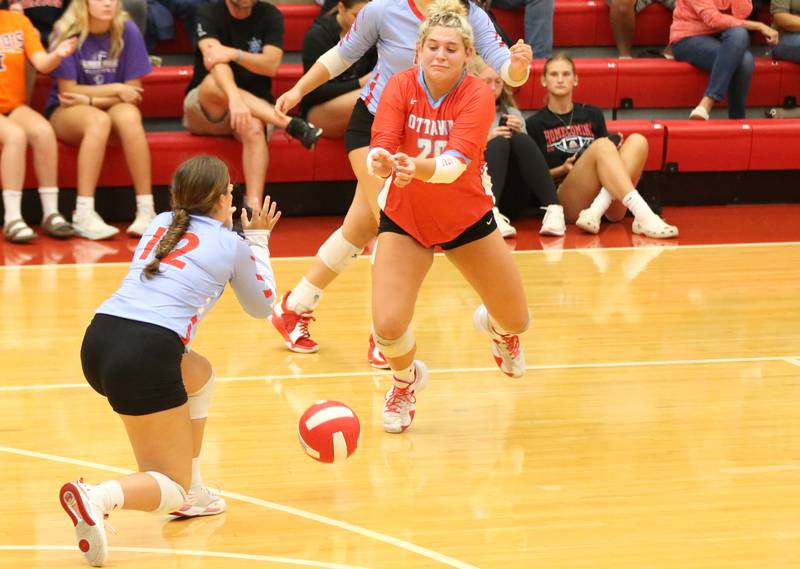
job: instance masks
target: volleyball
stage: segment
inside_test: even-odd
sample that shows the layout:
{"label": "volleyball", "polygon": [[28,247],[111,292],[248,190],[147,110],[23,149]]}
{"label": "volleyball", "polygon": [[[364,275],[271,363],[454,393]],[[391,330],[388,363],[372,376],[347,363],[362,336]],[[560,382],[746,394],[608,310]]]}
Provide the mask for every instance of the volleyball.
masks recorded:
{"label": "volleyball", "polygon": [[301,445],[306,453],[317,461],[328,463],[343,461],[354,453],[358,444],[360,433],[360,422],[355,412],[342,402],[322,400],[311,406],[304,412],[299,421],[298,432]]}

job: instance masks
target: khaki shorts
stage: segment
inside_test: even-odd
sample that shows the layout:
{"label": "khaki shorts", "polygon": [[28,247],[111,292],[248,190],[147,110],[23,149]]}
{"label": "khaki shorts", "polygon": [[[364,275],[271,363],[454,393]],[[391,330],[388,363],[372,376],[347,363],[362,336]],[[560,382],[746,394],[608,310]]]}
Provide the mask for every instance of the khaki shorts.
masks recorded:
{"label": "khaki shorts", "polygon": [[[638,13],[645,9],[655,1],[663,5],[670,10],[674,10],[676,0],[635,0],[635,12]],[[606,0],[610,6],[613,2],[613,0]]]}
{"label": "khaki shorts", "polygon": [[[230,125],[230,117],[227,110],[222,117],[216,120],[211,120],[202,107],[199,100],[199,85],[188,93],[185,97],[183,107],[183,118],[182,122],[184,127],[193,134],[199,135],[218,136],[233,136],[239,138]],[[266,135],[268,141],[271,137],[275,127],[272,124],[266,124]]]}

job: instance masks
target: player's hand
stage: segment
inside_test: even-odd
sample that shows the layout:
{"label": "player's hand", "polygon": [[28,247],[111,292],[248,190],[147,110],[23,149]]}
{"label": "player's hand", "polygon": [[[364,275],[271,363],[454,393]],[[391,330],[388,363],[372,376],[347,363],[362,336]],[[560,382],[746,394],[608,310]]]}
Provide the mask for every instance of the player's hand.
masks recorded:
{"label": "player's hand", "polygon": [[122,102],[134,104],[140,103],[142,99],[143,88],[123,83],[117,85],[117,95]]}
{"label": "player's hand", "polygon": [[531,46],[527,44],[521,39],[517,41],[517,43],[510,47],[509,50],[511,56],[510,65],[510,69],[519,70],[523,72],[530,67],[533,58],[533,54]]}
{"label": "player's hand", "polygon": [[90,100],[89,96],[84,94],[72,92],[66,92],[58,94],[60,105],[65,107],[69,107],[77,105],[89,105]]}
{"label": "player's hand", "polygon": [[281,95],[277,100],[275,104],[275,110],[280,116],[285,117],[287,113],[299,103],[303,96],[300,90],[295,86]]}
{"label": "player's hand", "polygon": [[235,132],[240,133],[248,124],[252,116],[250,109],[239,97],[229,99],[229,110],[231,127]]}
{"label": "player's hand", "polygon": [[384,179],[390,176],[394,166],[394,162],[390,153],[382,148],[371,149],[368,155],[369,160],[367,164],[368,173],[374,176]]}
{"label": "player's hand", "polygon": [[408,185],[414,177],[416,170],[416,164],[406,153],[397,153],[393,156],[395,177],[394,178],[394,182],[397,187],[404,187]]}
{"label": "player's hand", "polygon": [[67,39],[59,44],[54,51],[61,59],[68,57],[74,53],[77,48],[78,42],[78,36],[74,36]]}
{"label": "player's hand", "polygon": [[248,219],[247,211],[243,208],[241,216],[242,226],[243,230],[264,230],[271,231],[277,223],[281,216],[281,212],[277,210],[277,202],[271,202],[271,198],[267,194],[261,207],[256,203],[252,209],[252,219]]}

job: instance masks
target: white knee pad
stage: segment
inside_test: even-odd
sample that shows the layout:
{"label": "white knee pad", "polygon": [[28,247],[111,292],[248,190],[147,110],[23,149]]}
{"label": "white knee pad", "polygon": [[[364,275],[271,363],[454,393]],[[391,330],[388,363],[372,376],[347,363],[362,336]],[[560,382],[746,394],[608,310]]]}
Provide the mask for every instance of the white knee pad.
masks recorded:
{"label": "white knee pad", "polygon": [[357,247],[345,239],[341,226],[328,238],[318,250],[317,255],[329,269],[338,274],[344,271],[361,253],[364,249]]}
{"label": "white knee pad", "polygon": [[188,403],[190,418],[193,420],[207,418],[212,399],[214,387],[215,375],[212,370],[210,377],[204,386],[197,392],[188,396]]}
{"label": "white knee pad", "polygon": [[412,350],[415,345],[415,338],[412,331],[408,328],[398,339],[388,340],[381,337],[375,332],[373,327],[373,338],[380,351],[385,357],[394,358],[408,354]]}
{"label": "white knee pad", "polygon": [[179,509],[187,501],[187,495],[181,486],[176,482],[162,473],[154,471],[147,471],[146,473],[155,479],[161,491],[161,499],[158,508],[150,513],[157,515],[166,515]]}

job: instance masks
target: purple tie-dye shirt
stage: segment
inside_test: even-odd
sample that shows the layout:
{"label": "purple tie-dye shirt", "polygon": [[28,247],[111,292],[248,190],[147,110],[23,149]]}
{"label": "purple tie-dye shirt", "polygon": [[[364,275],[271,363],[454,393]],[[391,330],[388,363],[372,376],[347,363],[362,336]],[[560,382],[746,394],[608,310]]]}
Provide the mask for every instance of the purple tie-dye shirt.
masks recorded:
{"label": "purple tie-dye shirt", "polygon": [[[53,78],[76,81],[80,85],[100,85],[124,82],[141,77],[151,72],[151,65],[142,35],[134,23],[127,20],[124,25],[123,38],[124,46],[117,59],[109,59],[110,33],[99,35],[89,34],[84,42],[74,54],[62,61],[60,65],[52,74]],[[59,105],[57,82],[54,82],[46,107],[49,110]]]}

